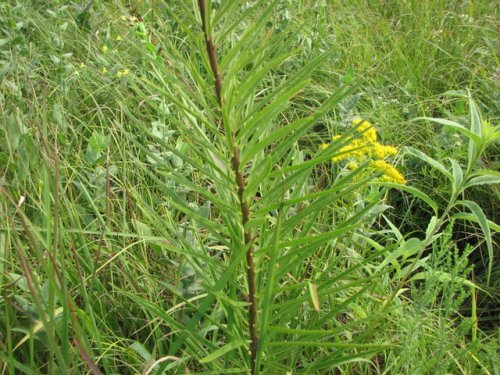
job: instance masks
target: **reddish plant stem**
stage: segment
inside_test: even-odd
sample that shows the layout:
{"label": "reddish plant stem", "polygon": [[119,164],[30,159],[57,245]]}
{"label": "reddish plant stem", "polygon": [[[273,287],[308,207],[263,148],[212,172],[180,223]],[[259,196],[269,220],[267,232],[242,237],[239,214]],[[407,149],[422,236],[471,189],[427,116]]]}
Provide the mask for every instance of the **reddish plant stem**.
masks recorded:
{"label": "reddish plant stem", "polygon": [[[249,346],[251,373],[255,375],[256,371],[255,367],[259,341],[259,336],[257,324],[258,310],[256,275],[254,259],[254,253],[252,244],[254,239],[252,233],[249,229],[244,229],[243,243],[246,250],[246,268],[248,289],[249,293],[248,300],[249,303],[248,310],[249,332],[251,341]],[[199,7],[206,47],[210,63],[211,69],[215,79],[215,88],[217,99],[220,109],[223,107],[222,88],[222,79],[219,71],[215,46],[211,37],[210,31],[207,24],[207,12],[205,0],[198,0]],[[242,169],[239,151],[238,147],[234,144],[234,138],[231,137],[232,141],[231,147],[233,151],[232,160],[232,166],[238,191],[237,191],[242,218],[242,227],[245,228],[250,219],[250,211],[247,200],[244,199],[245,191],[245,178]]]}
{"label": "reddish plant stem", "polygon": [[206,20],[206,7],[205,0],[199,0],[198,2],[199,4],[200,14],[202,22],[202,26],[205,37],[205,42],[210,64],[215,80],[215,87],[217,99],[219,106],[222,107],[222,79],[218,67],[218,63],[217,59],[215,46],[211,37]]}
{"label": "reddish plant stem", "polygon": [[[255,364],[259,341],[259,337],[257,323],[257,295],[256,276],[254,260],[253,248],[252,244],[253,238],[251,231],[247,228],[244,232],[244,243],[247,250],[246,254],[247,272],[247,280],[249,292],[248,300],[249,302],[248,310],[250,338],[251,339],[250,348],[250,357],[252,374],[255,373]],[[242,172],[240,169],[240,162],[239,149],[234,147],[232,162],[233,170],[235,174],[236,181],[238,188],[238,196],[240,204],[242,216],[242,223],[244,229],[250,218],[250,212],[248,202],[244,199],[245,185],[245,180]]]}

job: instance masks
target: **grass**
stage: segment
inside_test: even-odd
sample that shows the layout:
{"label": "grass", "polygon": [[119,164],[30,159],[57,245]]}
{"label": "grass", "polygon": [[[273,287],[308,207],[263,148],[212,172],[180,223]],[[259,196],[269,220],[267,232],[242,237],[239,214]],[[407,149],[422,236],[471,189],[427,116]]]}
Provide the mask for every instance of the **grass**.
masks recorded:
{"label": "grass", "polygon": [[[223,104],[218,103],[196,7],[184,2],[150,1],[129,6],[119,1],[94,1],[85,6],[29,1],[0,3],[0,241],[0,368],[4,374],[25,374],[248,373],[252,365],[248,355],[247,284],[244,262],[250,244],[242,241],[245,231],[252,231],[257,274],[260,345],[254,366],[269,374],[304,373],[389,374],[393,373],[498,374],[498,268],[495,257],[498,184],[481,184],[464,191],[458,188],[459,168],[467,179],[478,169],[498,170],[498,142],[489,146],[469,171],[468,139],[454,130],[418,117],[446,118],[470,127],[471,102],[492,125],[498,123],[498,51],[497,8],[495,3],[347,1],[278,1],[265,19],[266,3],[236,4],[229,14],[222,12],[224,2],[212,1],[216,44],[224,91]],[[357,115],[371,120],[384,144],[397,145],[402,151],[392,161],[405,173],[410,189],[389,189],[379,185],[361,169],[354,173],[329,161],[341,144],[319,154],[318,147],[336,134],[346,134],[341,142],[349,142],[350,122]],[[411,145],[451,169],[450,158],[458,161],[451,180],[403,147]],[[458,215],[472,210],[454,206],[456,199],[476,201],[490,221],[461,221]],[[231,163],[236,146],[241,149],[240,170],[246,181],[243,199],[238,200]],[[243,230],[239,211],[246,199],[252,212]],[[438,214],[410,190],[417,187],[437,206]],[[228,57],[248,28],[252,31],[233,58]],[[270,69],[258,78],[259,69],[271,61]],[[303,125],[299,120],[317,114],[312,123]],[[486,245],[486,226],[491,232],[492,246]],[[428,230],[433,215],[441,226]],[[492,183],[499,177],[488,171]]]}

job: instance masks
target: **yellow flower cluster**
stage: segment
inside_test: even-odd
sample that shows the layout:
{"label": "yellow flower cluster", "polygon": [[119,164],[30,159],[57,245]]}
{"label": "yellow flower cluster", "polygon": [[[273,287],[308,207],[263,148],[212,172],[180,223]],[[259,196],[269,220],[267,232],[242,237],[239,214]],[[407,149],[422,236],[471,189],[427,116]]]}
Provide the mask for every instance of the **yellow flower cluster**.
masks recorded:
{"label": "yellow flower cluster", "polygon": [[117,73],[117,77],[120,77],[125,76],[129,74],[129,70],[128,68],[126,69],[122,70],[124,71],[119,70]]}
{"label": "yellow flower cluster", "polygon": [[[396,147],[382,144],[377,141],[377,132],[374,126],[369,122],[360,118],[356,118],[353,122],[353,126],[355,126],[359,136],[351,141],[345,146],[341,147],[337,155],[332,158],[332,161],[339,162],[346,159],[350,159],[347,165],[347,169],[354,170],[358,167],[358,162],[370,161],[369,166],[371,170],[382,172],[381,181],[393,182],[403,184],[407,184],[404,176],[394,167],[382,159],[388,156],[397,154],[398,151]],[[320,147],[321,151],[327,149],[331,144],[324,143]],[[336,135],[331,139],[335,141],[341,138],[341,135]]]}
{"label": "yellow flower cluster", "polygon": [[402,173],[398,171],[395,167],[383,160],[374,160],[370,162],[370,168],[377,170],[382,172],[382,176],[380,177],[380,181],[393,182],[401,184],[406,184],[406,180]]}

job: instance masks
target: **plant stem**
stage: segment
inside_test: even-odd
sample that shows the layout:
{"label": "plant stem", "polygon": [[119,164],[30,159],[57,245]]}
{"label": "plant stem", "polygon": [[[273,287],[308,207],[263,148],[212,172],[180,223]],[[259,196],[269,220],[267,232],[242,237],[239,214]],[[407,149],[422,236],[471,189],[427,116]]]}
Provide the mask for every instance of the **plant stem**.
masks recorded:
{"label": "plant stem", "polygon": [[222,80],[221,76],[219,72],[215,46],[209,31],[207,23],[206,6],[205,0],[198,0],[199,7],[202,24],[202,28],[204,33],[205,38],[205,42],[210,64],[215,80],[215,87],[217,99],[219,106],[222,107]]}
{"label": "plant stem", "polygon": [[[253,247],[252,243],[254,239],[252,233],[249,229],[243,229],[244,233],[243,237],[244,249],[246,249],[246,267],[248,290],[249,294],[248,299],[249,304],[248,309],[248,315],[250,340],[250,348],[249,346],[251,374],[256,374],[255,364],[258,350],[259,338],[257,323],[258,308],[257,310],[257,289]],[[215,46],[213,42],[207,22],[206,5],[205,0],[198,0],[199,7],[206,47],[212,72],[215,79],[215,90],[219,106],[221,110],[223,106],[222,93],[222,79],[219,71]],[[245,228],[250,219],[250,211],[248,203],[244,198],[245,188],[245,178],[242,170],[239,149],[236,145],[233,136],[229,136],[230,146],[233,151],[232,160],[232,166],[238,191],[237,191],[242,218],[242,227]]]}
{"label": "plant stem", "polygon": [[[249,307],[248,307],[250,338],[251,339],[250,348],[251,374],[255,373],[255,363],[257,355],[259,339],[257,324],[257,296],[256,277],[252,243],[253,239],[252,232],[248,229],[244,231],[244,242],[246,250],[247,276],[247,280],[249,292]],[[242,171],[240,169],[240,162],[239,149],[234,147],[232,162],[232,164],[235,175],[238,188],[238,194],[242,216],[243,229],[249,221],[250,213],[247,201],[244,199],[245,181]]]}

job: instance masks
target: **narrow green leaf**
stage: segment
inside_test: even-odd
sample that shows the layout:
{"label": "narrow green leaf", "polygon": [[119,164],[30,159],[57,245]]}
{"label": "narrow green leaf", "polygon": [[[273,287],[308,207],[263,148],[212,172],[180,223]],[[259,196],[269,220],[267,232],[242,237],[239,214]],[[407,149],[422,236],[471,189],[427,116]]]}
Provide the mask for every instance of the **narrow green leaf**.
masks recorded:
{"label": "narrow green leaf", "polygon": [[247,345],[247,341],[245,340],[235,340],[218,349],[213,352],[207,356],[199,360],[200,363],[203,364],[213,361],[218,358],[231,351],[241,346],[246,345]]}
{"label": "narrow green leaf", "polygon": [[259,189],[259,185],[265,180],[269,177],[269,173],[273,166],[271,162],[271,157],[267,155],[264,160],[256,169],[259,170],[259,174],[252,173],[247,180],[248,183],[245,189],[244,199],[248,199],[250,197],[255,194],[255,192]]}
{"label": "narrow green leaf", "polygon": [[223,1],[225,2],[221,2],[220,6],[215,13],[212,22],[214,25],[218,25],[219,23],[226,14],[232,15],[235,10],[236,7],[237,9],[238,4],[237,2],[227,1]]}
{"label": "narrow green leaf", "polygon": [[[257,22],[252,23],[245,31],[238,41],[228,52],[220,61],[219,67],[223,71],[227,65],[231,62],[237,60],[236,57],[245,47],[249,42],[250,38],[252,38],[259,34],[260,31],[265,25],[272,12],[275,8],[275,4],[278,0],[272,0],[265,11],[259,15]],[[253,8],[255,9],[257,6],[256,4]]]}
{"label": "narrow green leaf", "polygon": [[352,225],[336,229],[328,232],[310,236],[305,236],[293,240],[287,241],[280,243],[279,247],[280,249],[288,247],[294,247],[308,243],[313,243],[318,245],[327,241],[331,240],[348,231],[356,229],[359,226],[358,225]]}
{"label": "narrow green leaf", "polygon": [[395,346],[392,344],[352,343],[340,342],[332,342],[310,341],[281,341],[277,342],[269,342],[267,346],[274,347],[279,347],[283,346],[288,347],[311,347],[326,348],[349,349],[358,349],[375,348],[380,349],[389,348]]}
{"label": "narrow green leaf", "polygon": [[293,75],[293,77],[286,80],[277,88],[260,101],[249,116],[252,122],[244,125],[244,130],[238,135],[238,139],[245,138],[252,134],[256,134],[255,124],[255,118],[260,116],[268,107],[267,111],[269,111],[269,106],[272,110],[280,102],[282,106],[286,97],[291,98],[290,93],[296,92],[299,87],[304,84],[313,72],[330,57],[331,57],[336,50],[331,49],[321,55],[313,59]]}
{"label": "narrow green leaf", "polygon": [[488,253],[488,263],[487,284],[489,284],[493,265],[494,256],[491,233],[487,218],[481,208],[476,202],[468,200],[461,200],[456,202],[455,206],[458,205],[462,205],[468,208],[475,217],[476,217],[484,235],[487,247]]}
{"label": "narrow green leaf", "polygon": [[267,280],[265,285],[264,296],[261,302],[262,309],[260,326],[259,329],[261,336],[256,359],[256,365],[260,364],[262,354],[265,348],[267,339],[267,332],[270,312],[274,303],[274,293],[276,280],[277,264],[277,260],[279,256],[279,243],[281,236],[281,228],[284,215],[283,205],[279,211],[276,225],[273,232],[272,245],[272,251],[269,253],[271,258],[268,264]]}
{"label": "narrow green leaf", "polygon": [[[206,314],[206,312],[212,304],[215,299],[214,294],[209,294],[201,303],[193,317],[188,322],[184,324],[182,332],[179,335],[169,348],[169,355],[175,355],[185,342],[191,333],[196,332],[196,327],[198,323]],[[240,265],[246,254],[246,249],[240,249],[237,253],[233,255],[231,262],[227,267],[225,271],[216,282],[213,286],[209,286],[214,293],[222,290],[230,279],[235,279]]]}
{"label": "narrow green leaf", "polygon": [[271,103],[260,111],[254,114],[247,120],[243,122],[241,130],[238,133],[237,138],[241,143],[243,138],[245,141],[247,137],[258,137],[263,129],[267,129],[270,125],[272,121],[288,104],[290,99],[304,88],[309,83],[306,81],[298,81],[286,91],[282,93]]}
{"label": "narrow green leaf", "polygon": [[307,117],[295,121],[292,123],[282,127],[269,135],[263,139],[258,139],[256,136],[246,148],[246,152],[242,158],[242,164],[248,163],[259,151],[263,150],[270,145],[275,142],[282,138],[291,134],[302,127],[306,127],[312,123],[313,117]]}
{"label": "narrow green leaf", "polygon": [[426,194],[416,188],[409,186],[394,183],[386,182],[374,181],[369,184],[379,185],[383,185],[407,192],[415,196],[423,201],[429,205],[433,210],[436,215],[438,214],[438,204]]}

